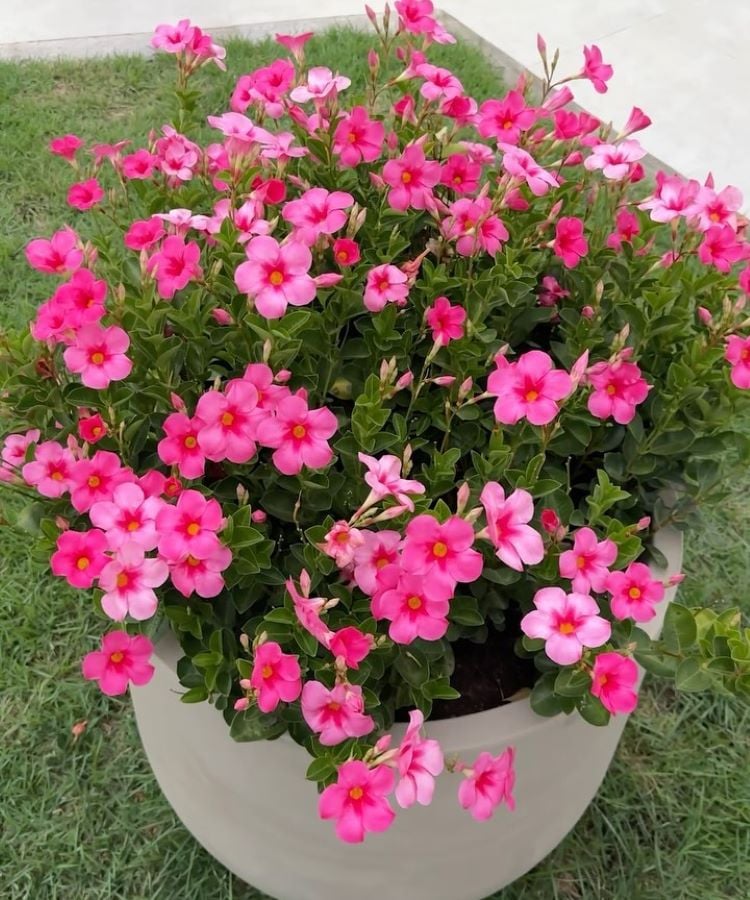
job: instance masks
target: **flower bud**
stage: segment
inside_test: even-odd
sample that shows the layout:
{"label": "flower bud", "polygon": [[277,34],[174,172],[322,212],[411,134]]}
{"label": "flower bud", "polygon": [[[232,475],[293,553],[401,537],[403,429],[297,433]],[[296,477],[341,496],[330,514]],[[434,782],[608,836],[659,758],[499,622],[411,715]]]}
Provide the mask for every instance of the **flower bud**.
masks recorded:
{"label": "flower bud", "polygon": [[706,308],[701,306],[702,307],[698,307],[697,314],[700,321],[705,325],[710,325],[712,321],[712,315],[710,311]]}
{"label": "flower bud", "polygon": [[461,384],[459,387],[458,396],[458,400],[463,400],[467,398],[471,392],[473,387],[473,380],[471,377],[467,377]]}
{"label": "flower bud", "polygon": [[406,372],[399,377],[395,384],[395,390],[401,390],[407,388],[413,383],[414,378],[413,373],[408,369]]}
{"label": "flower bud", "polygon": [[250,705],[250,702],[248,698],[240,698],[234,702],[234,710],[238,712],[244,711],[248,709]]}
{"label": "flower bud", "polygon": [[377,53],[374,49],[369,49],[367,57],[369,71],[374,75],[378,72],[380,65],[380,61],[379,57]]}
{"label": "flower bud", "polygon": [[542,510],[540,517],[541,526],[549,534],[554,535],[560,527],[561,522],[555,510],[548,508]]}
{"label": "flower bud", "polygon": [[256,509],[251,514],[251,522],[258,524],[264,524],[267,520],[267,514],[264,510]]}
{"label": "flower bud", "polygon": [[286,369],[281,369],[276,373],[274,377],[274,381],[279,384],[286,384],[291,379],[292,375],[291,371]]}
{"label": "flower bud", "polygon": [[467,482],[463,482],[457,492],[457,502],[456,511],[457,515],[461,516],[469,502],[471,490]]}
{"label": "flower bud", "polygon": [[239,685],[243,690],[252,690],[252,683],[250,679],[244,678],[240,680]]}

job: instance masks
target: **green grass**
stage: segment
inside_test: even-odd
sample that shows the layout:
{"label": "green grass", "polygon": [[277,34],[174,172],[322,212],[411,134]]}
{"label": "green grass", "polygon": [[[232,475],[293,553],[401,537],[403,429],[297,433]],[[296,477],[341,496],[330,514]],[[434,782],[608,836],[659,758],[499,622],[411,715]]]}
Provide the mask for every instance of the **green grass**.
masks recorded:
{"label": "green grass", "polygon": [[[63,588],[34,561],[27,538],[0,529],[0,879],[2,900],[259,900],[260,894],[233,878],[192,840],[162,798],[140,747],[129,702],[106,699],[78,676],[80,654],[96,643],[99,630],[84,595]],[[496,897],[503,900],[743,900],[750,895],[750,710],[738,702],[676,694],[649,680],[600,795],[572,834],[538,868]],[[64,191],[71,174],[65,165],[49,158],[45,146],[50,136],[73,130],[90,141],[141,137],[170,115],[170,61],[122,58],[104,62],[0,64],[0,220],[0,325],[20,324],[49,290],[51,280],[28,271],[21,248],[35,234],[47,234],[65,220]],[[745,590],[750,563],[750,511],[744,499],[750,478],[744,478],[731,501],[705,514],[702,527],[689,537],[681,599],[690,603],[740,604],[750,612]],[[441,61],[457,70],[468,89],[480,98],[497,89],[498,78],[470,48],[441,48]],[[311,59],[352,74],[368,39],[344,31],[328,44],[318,40],[311,46]],[[230,43],[230,70],[235,76],[275,56],[273,44]],[[210,83],[209,111],[220,111],[229,92],[217,72],[198,76]],[[76,742],[70,727],[84,719],[89,724]]]}

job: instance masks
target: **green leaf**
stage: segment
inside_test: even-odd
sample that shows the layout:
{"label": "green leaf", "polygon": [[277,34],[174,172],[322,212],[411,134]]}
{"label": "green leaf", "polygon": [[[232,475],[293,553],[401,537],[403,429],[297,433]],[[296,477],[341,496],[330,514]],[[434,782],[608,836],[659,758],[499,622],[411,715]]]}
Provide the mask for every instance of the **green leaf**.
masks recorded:
{"label": "green leaf", "polygon": [[306,772],[306,779],[317,782],[324,782],[333,776],[336,772],[336,765],[328,755],[314,759],[310,764]]}
{"label": "green leaf", "polygon": [[181,703],[195,703],[207,701],[209,695],[205,686],[197,686],[190,689],[180,696]]}
{"label": "green leaf", "polygon": [[570,697],[578,697],[583,695],[589,691],[592,683],[591,677],[586,671],[574,668],[567,668],[560,670],[555,680],[554,688],[554,692],[559,695]]}
{"label": "green leaf", "polygon": [[604,726],[608,724],[610,720],[610,713],[605,708],[599,699],[590,694],[583,696],[577,706],[579,712],[583,719],[590,724],[597,726]]}
{"label": "green leaf", "polygon": [[678,690],[688,692],[700,692],[711,688],[714,684],[714,679],[702,666],[700,661],[694,657],[690,657],[679,664],[675,676],[675,685]]}
{"label": "green leaf", "polygon": [[667,607],[662,634],[662,642],[667,649],[673,652],[681,652],[693,646],[697,639],[697,629],[693,613],[690,609],[678,603],[674,602]]}
{"label": "green leaf", "polygon": [[530,696],[530,704],[534,712],[541,716],[548,717],[559,714],[563,708],[561,700],[554,692],[555,673],[547,673],[540,678],[535,684]]}
{"label": "green leaf", "polygon": [[452,700],[460,698],[461,694],[450,685],[448,678],[441,678],[426,682],[423,687],[423,692],[426,697],[432,700],[440,699],[447,700]]}
{"label": "green leaf", "polygon": [[286,729],[285,723],[279,721],[276,716],[263,714],[257,707],[252,707],[247,710],[238,712],[232,720],[230,728],[230,737],[239,742],[249,742],[259,740],[270,740],[282,734]]}

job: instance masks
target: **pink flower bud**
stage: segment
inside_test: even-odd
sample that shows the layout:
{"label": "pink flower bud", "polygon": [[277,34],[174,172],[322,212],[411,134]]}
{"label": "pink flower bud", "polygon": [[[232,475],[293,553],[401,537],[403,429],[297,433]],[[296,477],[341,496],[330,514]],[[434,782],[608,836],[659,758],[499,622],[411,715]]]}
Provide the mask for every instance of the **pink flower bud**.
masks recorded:
{"label": "pink flower bud", "polygon": [[182,482],[177,478],[173,476],[165,481],[163,493],[166,497],[172,498],[178,496],[182,490]]}
{"label": "pink flower bud", "polygon": [[631,167],[628,177],[629,182],[633,184],[637,183],[644,179],[645,175],[645,171],[641,163],[634,163]]}
{"label": "pink flower bud", "polygon": [[565,106],[573,100],[574,96],[571,90],[568,86],[564,86],[551,94],[544,103],[544,107],[549,111],[553,111],[561,108]]}
{"label": "pink flower bud", "polygon": [[70,525],[69,521],[65,518],[61,516],[57,516],[54,521],[57,528],[61,530],[61,531],[65,531],[69,529]]}
{"label": "pink flower bud", "polygon": [[587,319],[592,319],[595,314],[595,310],[590,306],[587,305],[582,308],[581,312],[581,316]]}
{"label": "pink flower bud", "polygon": [[433,383],[439,386],[444,387],[450,387],[456,380],[456,376],[439,376],[431,380]]}
{"label": "pink flower bud", "polygon": [[369,70],[374,74],[379,70],[380,64],[380,60],[376,50],[370,49],[367,57]]}
{"label": "pink flower bud", "polygon": [[625,137],[651,126],[652,120],[638,107],[633,107],[624,128],[622,136]]}
{"label": "pink flower bud", "polygon": [[461,400],[465,399],[470,394],[473,387],[473,380],[471,377],[467,377],[461,384],[459,388],[458,394],[458,398]]}
{"label": "pink flower bud", "polygon": [[647,516],[643,516],[636,524],[636,531],[641,531],[646,530],[650,527],[651,521],[651,517]]}
{"label": "pink flower bud", "polygon": [[574,151],[568,155],[565,159],[563,163],[564,166],[571,166],[580,165],[583,160],[583,154],[579,151]]}
{"label": "pink flower bud", "polygon": [[250,702],[248,698],[241,698],[236,700],[234,704],[234,710],[238,712],[247,710],[250,706]]}
{"label": "pink flower bud", "polygon": [[386,135],[385,142],[386,145],[389,150],[393,151],[397,150],[399,146],[399,141],[398,136],[395,131],[391,131]]}
{"label": "pink flower bud", "polygon": [[380,176],[373,172],[369,172],[369,178],[372,186],[378,189],[383,189],[385,186],[385,182]]}
{"label": "pink flower bud", "polygon": [[544,59],[546,58],[547,46],[545,41],[543,37],[538,33],[536,37],[536,44],[538,52],[541,58]]}
{"label": "pink flower bud", "polygon": [[290,370],[282,369],[277,372],[274,378],[274,381],[279,384],[284,384],[288,382],[291,378],[292,374]]}
{"label": "pink flower bud", "polygon": [[457,492],[457,508],[456,506],[457,515],[461,515],[465,509],[470,499],[471,490],[467,482],[462,483]]}
{"label": "pink flower bud", "polygon": [[251,521],[257,524],[264,524],[267,520],[267,514],[264,510],[257,509],[252,512],[251,517]]}
{"label": "pink flower bud", "polygon": [[588,365],[589,357],[589,351],[585,350],[583,354],[575,361],[571,369],[570,374],[572,380],[575,388],[579,385],[585,374]]}
{"label": "pink flower bud", "polygon": [[395,384],[396,390],[401,390],[406,388],[410,386],[414,379],[413,373],[408,369],[404,374],[399,377]]}
{"label": "pink flower bud", "polygon": [[214,308],[211,312],[211,314],[214,319],[219,325],[226,326],[233,324],[234,321],[230,313],[223,309],[219,308]]}
{"label": "pink flower bud", "polygon": [[389,749],[391,744],[392,739],[392,735],[388,734],[385,734],[375,742],[374,749],[377,754],[383,753]]}
{"label": "pink flower bud", "polygon": [[173,407],[177,412],[182,413],[186,413],[186,406],[184,402],[176,393],[172,392],[170,395],[170,401]]}
{"label": "pink flower bud", "polygon": [[365,11],[368,18],[372,24],[377,24],[377,17],[375,12],[369,5],[365,4]]}
{"label": "pink flower bud", "polygon": [[711,324],[712,320],[712,315],[710,311],[706,308],[702,306],[698,308],[697,313],[699,320],[705,325]]}
{"label": "pink flower bud", "polygon": [[75,742],[86,730],[88,724],[88,720],[82,720],[73,724],[71,728],[71,733]]}
{"label": "pink flower bud", "polygon": [[682,573],[678,573],[669,577],[667,584],[668,587],[678,586],[685,579],[685,575]]}
{"label": "pink flower bud", "polygon": [[251,679],[247,678],[242,678],[239,683],[240,687],[244,690],[250,690],[252,687],[252,683]]}
{"label": "pink flower bud", "polygon": [[332,287],[343,280],[343,275],[336,273],[323,273],[313,278],[317,287],[324,288]]}
{"label": "pink flower bud", "polygon": [[555,534],[560,527],[561,522],[555,510],[548,508],[542,510],[540,517],[540,521],[543,529],[550,534]]}

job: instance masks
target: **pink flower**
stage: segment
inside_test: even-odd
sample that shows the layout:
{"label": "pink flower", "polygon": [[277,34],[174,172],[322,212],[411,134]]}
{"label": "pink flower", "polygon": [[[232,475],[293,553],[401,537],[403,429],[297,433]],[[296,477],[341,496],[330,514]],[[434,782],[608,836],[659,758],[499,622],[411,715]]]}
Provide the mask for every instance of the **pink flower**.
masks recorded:
{"label": "pink flower", "polygon": [[89,324],[82,327],[77,333],[73,344],[64,351],[64,360],[67,367],[73,373],[80,374],[82,383],[88,387],[100,390],[108,387],[111,382],[127,378],[132,369],[132,361],[125,355],[130,343],[127,333],[118,326],[103,327],[97,324]]}
{"label": "pink flower", "polygon": [[170,235],[164,239],[160,247],[148,260],[148,269],[156,278],[158,295],[163,299],[171,300],[177,291],[186,287],[189,282],[200,278],[204,275],[199,264],[200,258],[200,246],[194,242],[186,242],[180,235]]}
{"label": "pink flower", "polygon": [[304,568],[300,574],[300,592],[291,578],[287,579],[285,586],[293,602],[296,617],[301,626],[318,640],[323,646],[328,647],[333,634],[320,617],[326,603],[323,597],[310,598],[311,579],[309,575]]}
{"label": "pink flower", "polygon": [[570,296],[570,292],[566,290],[562,287],[554,276],[543,276],[538,297],[540,306],[549,307],[555,306],[558,302],[566,297]]}
{"label": "pink flower", "polygon": [[438,742],[432,739],[426,739],[421,736],[420,731],[424,723],[424,716],[420,710],[412,710],[409,714],[409,724],[397,752],[394,762],[400,777],[395,790],[396,801],[403,808],[410,808],[415,802],[425,806],[431,803],[435,785],[435,778],[442,772],[444,764],[443,755]]}
{"label": "pink flower", "polygon": [[569,140],[583,136],[597,129],[601,124],[599,120],[585,112],[578,113],[563,109],[559,109],[554,112],[553,118],[554,122],[554,137],[558,140]]}
{"label": "pink flower", "polygon": [[69,189],[67,195],[67,204],[81,211],[87,211],[102,200],[105,195],[97,179],[93,178],[84,182],[73,184]]}
{"label": "pink flower", "polygon": [[729,335],[727,342],[725,357],[731,366],[730,378],[733,384],[740,389],[750,389],[750,337],[744,337],[737,335]]}
{"label": "pink flower", "polygon": [[428,640],[440,640],[448,630],[448,616],[455,583],[452,578],[434,578],[431,573],[417,575],[401,570],[396,565],[383,570],[378,585],[379,591],[372,600],[372,613],[375,618],[390,620],[389,637],[399,644],[409,644],[419,637]]}
{"label": "pink flower", "polygon": [[25,463],[28,448],[39,441],[40,433],[39,429],[32,429],[22,434],[9,434],[0,444],[1,449],[0,456],[0,481],[8,481],[15,477],[14,469],[20,469]]}
{"label": "pink flower", "polygon": [[415,34],[431,34],[435,27],[436,23],[432,15],[434,8],[432,0],[396,0],[395,7],[399,15],[399,24],[405,31]]}
{"label": "pink flower", "polygon": [[145,559],[144,549],[131,541],[121,546],[112,560],[103,568],[99,577],[99,586],[104,592],[101,600],[102,608],[107,615],[114,620],[121,621],[128,615],[137,620],[144,620],[153,616],[157,608],[157,597],[153,589],[163,584],[167,579],[169,572],[166,562],[160,559]]}
{"label": "pink flower", "polygon": [[606,82],[613,76],[613,69],[611,65],[604,63],[600,49],[595,44],[590,47],[584,46],[583,50],[584,56],[584,67],[580,75],[589,80],[592,84],[598,93],[605,93],[607,90]]}
{"label": "pink flower", "polygon": [[122,160],[122,172],[125,178],[133,180],[142,180],[150,178],[159,162],[158,158],[142,147],[134,153],[125,156]]}
{"label": "pink flower", "polygon": [[345,211],[355,202],[351,194],[341,191],[330,192],[322,188],[310,188],[300,198],[286,203],[282,210],[282,217],[295,227],[294,237],[309,246],[313,245],[321,235],[327,235],[336,232],[346,224],[348,215]]}
{"label": "pink flower", "polygon": [[656,188],[652,197],[639,204],[639,210],[650,210],[650,216],[653,221],[660,222],[668,222],[680,216],[685,216],[693,207],[700,188],[699,182],[692,180],[686,180],[677,175],[669,176],[662,172],[657,172],[655,177]]}
{"label": "pink flower", "polygon": [[641,108],[633,106],[623,130],[623,136],[627,136],[647,128],[653,123],[650,118]]}
{"label": "pink flower", "polygon": [[364,714],[364,704],[361,685],[338,684],[329,690],[320,681],[310,680],[303,685],[301,697],[301,706],[303,718],[312,731],[319,735],[319,742],[325,746],[334,746],[349,738],[358,738],[370,733],[376,726],[371,716]]}
{"label": "pink flower", "polygon": [[189,597],[195,592],[200,598],[209,599],[215,597],[223,590],[225,582],[221,574],[230,564],[232,560],[232,554],[230,550],[214,537],[210,550],[205,557],[200,559],[190,554],[176,561],[170,561],[170,577],[173,585],[183,596]]}
{"label": "pink flower", "polygon": [[549,658],[560,665],[570,665],[580,660],[584,649],[599,647],[608,641],[611,635],[611,624],[599,614],[600,610],[596,602],[591,596],[581,593],[566,594],[560,587],[548,587],[537,590],[533,601],[536,609],[526,614],[521,621],[521,629],[528,637],[545,640],[545,653]]}
{"label": "pink flower", "polygon": [[570,268],[577,266],[581,259],[587,255],[589,250],[588,243],[584,236],[584,225],[582,220],[576,217],[561,217],[556,224],[556,233],[553,248],[554,252],[562,261],[565,267]]}
{"label": "pink flower", "polygon": [[54,233],[50,239],[38,238],[31,241],[25,246],[25,255],[30,266],[38,271],[49,274],[60,274],[72,271],[80,267],[83,261],[83,252],[80,248],[78,235],[73,229],[66,227]]}
{"label": "pink flower", "polygon": [[334,559],[339,568],[345,568],[350,565],[353,560],[356,548],[362,545],[363,541],[362,533],[359,529],[353,528],[344,520],[338,520],[325,535],[324,543],[319,545],[320,549],[330,557]]}
{"label": "pink flower", "polygon": [[598,697],[604,707],[613,715],[619,713],[628,714],[634,710],[637,704],[637,694],[635,689],[638,677],[638,669],[636,664],[633,660],[615,652],[605,652],[598,655],[594,661],[591,690],[593,696]]}
{"label": "pink flower", "polygon": [[114,487],[111,500],[99,500],[92,505],[89,511],[89,517],[93,525],[103,530],[106,534],[108,546],[113,550],[117,550],[127,543],[134,543],[145,551],[156,549],[159,540],[155,524],[156,517],[164,502],[157,496],[146,497],[144,491],[137,483],[125,482]]}
{"label": "pink flower", "polygon": [[487,391],[497,397],[494,407],[495,419],[503,424],[513,425],[525,417],[532,425],[547,425],[558,415],[560,402],[570,394],[573,388],[572,381],[568,373],[554,368],[552,358],[542,351],[533,350],[525,353],[514,363],[508,362],[504,356],[495,357],[497,368],[488,378]]}
{"label": "pink flower", "polygon": [[170,561],[177,561],[189,555],[202,560],[213,554],[216,547],[216,533],[224,527],[224,520],[220,504],[214,499],[207,499],[197,490],[186,490],[181,493],[175,506],[163,505],[156,515],[156,529],[159,536],[158,548],[160,554]]}
{"label": "pink flower", "polygon": [[372,596],[378,588],[378,574],[387,566],[397,563],[399,550],[401,542],[401,536],[399,532],[390,530],[373,531],[361,530],[362,542],[354,551],[354,578],[357,585],[367,596]]}
{"label": "pink flower", "polygon": [[527,107],[523,95],[515,90],[511,90],[502,100],[492,99],[483,102],[479,108],[478,131],[483,138],[496,137],[500,142],[511,145],[517,144],[523,131],[527,130],[535,123],[537,116],[536,110]]}
{"label": "pink flower", "polygon": [[130,682],[138,686],[148,683],[154,674],[154,667],[149,661],[154,649],[150,640],[144,635],[129,636],[126,631],[111,631],[102,637],[101,650],[87,653],[82,662],[82,672],[85,679],[98,681],[101,691],[109,697],[126,693]]}
{"label": "pink flower", "polygon": [[158,457],[167,465],[176,465],[182,477],[190,479],[197,478],[203,475],[205,467],[205,456],[199,444],[199,435],[205,424],[198,416],[191,418],[182,413],[174,413],[169,415],[163,423],[163,427],[166,437],[160,440],[157,446]]}
{"label": "pink flower", "polygon": [[77,152],[84,144],[83,140],[73,134],[66,134],[66,135],[50,140],[49,145],[50,152],[70,162],[74,160]]}
{"label": "pink flower", "polygon": [[257,440],[263,446],[275,449],[272,458],[277,469],[285,475],[298,475],[304,466],[314,469],[325,468],[331,461],[334,455],[327,441],[337,430],[338,424],[335,416],[328,408],[309,409],[306,399],[299,395],[292,395],[281,399],[276,408],[275,417],[262,420],[257,427]]}
{"label": "pink flower", "polygon": [[276,34],[274,39],[278,43],[283,46],[296,56],[300,55],[306,43],[314,36],[314,32],[306,32],[295,35]]}
{"label": "pink flower", "polygon": [[88,269],[77,269],[67,282],[59,286],[52,300],[60,304],[63,309],[67,325],[73,330],[78,330],[84,325],[100,321],[105,313],[105,299],[108,286],[104,280],[97,280]]}
{"label": "pink flower", "polygon": [[279,318],[285,314],[288,303],[297,306],[306,305],[314,299],[317,286],[308,273],[312,262],[311,252],[305,245],[296,241],[281,245],[271,236],[260,236],[252,239],[246,246],[247,261],[240,264],[235,272],[235,283],[240,291],[254,298],[256,307],[259,313],[269,319]]}
{"label": "pink flower", "polygon": [[369,270],[364,291],[364,306],[372,312],[380,312],[389,301],[401,306],[405,305],[409,290],[407,282],[407,276],[402,270],[391,264],[382,264]]}
{"label": "pink flower", "polygon": [[459,803],[464,809],[468,809],[475,820],[482,821],[490,819],[499,805],[504,802],[511,811],[516,807],[512,792],[515,781],[514,759],[515,753],[513,746],[509,748],[494,758],[488,751],[480,753],[471,767],[463,769],[464,779],[459,786],[458,795]]}
{"label": "pink flower", "polygon": [[560,185],[557,176],[542,168],[529,153],[517,147],[502,145],[504,152],[502,163],[503,167],[511,176],[524,180],[534,196],[544,196],[550,188]]}
{"label": "pink flower", "polygon": [[423,148],[417,144],[412,144],[406,147],[401,157],[388,161],[383,168],[382,178],[390,188],[388,195],[388,204],[395,210],[403,211],[408,208],[425,209],[433,200],[432,188],[440,181],[441,167],[439,162],[425,159]]}
{"label": "pink flower", "polygon": [[618,424],[627,425],[634,419],[636,406],[646,399],[650,387],[642,376],[639,367],[634,363],[623,361],[612,363],[604,361],[595,364],[588,370],[586,378],[594,388],[588,399],[587,405],[590,413],[601,420],[612,416]]}
{"label": "pink flower", "polygon": [[432,593],[443,585],[452,591],[457,582],[473,582],[481,575],[483,563],[481,554],[471,548],[475,538],[473,526],[457,516],[451,516],[443,523],[439,523],[432,515],[418,515],[407,524],[402,560],[403,569],[407,572],[422,576],[428,592]]}
{"label": "pink flower", "polygon": [[22,476],[25,482],[34,487],[42,496],[50,498],[59,498],[70,489],[71,481],[71,474],[76,461],[71,451],[52,440],[38,444],[35,449],[33,460],[23,465]]}
{"label": "pink flower", "polygon": [[689,215],[698,217],[698,226],[703,232],[716,225],[730,225],[733,229],[737,229],[737,212],[741,209],[743,201],[742,193],[735,187],[729,186],[717,193],[712,187],[704,186],[699,189],[692,208],[689,212]]}
{"label": "pink flower", "polygon": [[544,547],[541,535],[528,524],[534,516],[533,500],[531,494],[521,489],[516,489],[506,498],[502,486],[496,482],[487,482],[483,488],[480,497],[480,501],[485,511],[488,535],[496,550],[497,557],[507,565],[517,571],[522,571],[523,564],[536,565],[544,559]]}
{"label": "pink flower", "polygon": [[74,587],[82,589],[91,588],[94,582],[108,562],[108,558],[105,554],[107,547],[105,535],[96,528],[83,532],[68,530],[60,534],[56,543],[57,550],[51,555],[51,571],[57,576],[63,577]]}
{"label": "pink flower", "polygon": [[481,164],[473,161],[466,155],[461,153],[449,155],[441,170],[440,183],[447,186],[460,195],[473,193],[477,190],[482,170]]}
{"label": "pink flower", "polygon": [[584,167],[590,171],[601,169],[605,177],[611,180],[620,181],[628,175],[632,163],[636,162],[644,157],[646,152],[637,140],[625,140],[617,144],[599,144],[593,147],[591,155],[584,160]]}
{"label": "pink flower", "polygon": [[464,328],[463,324],[466,318],[466,310],[460,305],[452,305],[446,296],[442,296],[435,299],[432,305],[426,310],[425,318],[432,331],[432,336],[434,341],[444,346],[452,340],[463,338]]}
{"label": "pink flower", "polygon": [[346,238],[339,238],[334,241],[333,246],[333,252],[334,258],[337,264],[342,267],[346,267],[354,265],[360,260],[361,256],[358,244],[353,240]]}
{"label": "pink flower", "polygon": [[227,460],[239,464],[247,462],[255,455],[256,449],[254,434],[258,393],[253,384],[246,380],[234,379],[226,387],[223,393],[217,390],[209,390],[201,396],[196,407],[196,415],[204,424],[198,433],[198,443],[206,458],[215,461]]}
{"label": "pink flower", "polygon": [[385,129],[382,122],[370,119],[366,108],[362,106],[355,106],[340,120],[335,130],[333,140],[333,152],[338,155],[342,167],[354,167],[363,162],[369,163],[378,159],[381,153],[385,134]]}
{"label": "pink flower", "polygon": [[195,30],[189,19],[182,19],[175,25],[161,24],[156,27],[150,43],[153,48],[172,54],[180,54],[184,53],[191,41]]}
{"label": "pink flower", "polygon": [[575,531],[573,548],[562,553],[559,560],[559,569],[561,577],[571,579],[573,590],[582,594],[592,589],[598,592],[605,590],[607,578],[609,574],[608,567],[615,562],[618,552],[617,545],[610,539],[598,540],[595,532],[591,528],[585,527]]}
{"label": "pink flower", "polygon": [[334,75],[328,67],[312,67],[307,74],[307,81],[292,90],[289,97],[296,103],[302,103],[312,100],[320,102],[328,98],[334,98],[341,91],[349,87],[351,83],[350,79],[344,76]]}
{"label": "pink flower", "polygon": [[396,816],[386,796],[393,790],[394,775],[391,769],[384,765],[378,765],[371,769],[361,760],[351,760],[339,766],[337,783],[327,786],[320,796],[318,803],[319,814],[322,819],[336,819],[336,836],[348,843],[361,843],[367,832],[382,832],[388,829]]}
{"label": "pink flower", "polygon": [[344,665],[349,668],[357,669],[359,665],[367,656],[374,646],[374,639],[372,635],[364,633],[355,627],[347,626],[332,634],[328,642],[328,648],[335,658],[343,660]]}
{"label": "pink flower", "polygon": [[154,149],[160,161],[160,169],[167,177],[170,184],[177,184],[181,181],[190,181],[201,160],[201,151],[197,145],[168,125],[164,125],[162,131],[164,136],[156,141]]}
{"label": "pink flower", "polygon": [[492,203],[486,196],[475,199],[461,198],[450,204],[448,217],[441,224],[441,230],[448,239],[457,239],[456,246],[458,253],[464,256],[470,256],[478,253],[480,249],[493,256],[499,251],[502,242],[508,240],[509,234],[499,217],[492,214]]}
{"label": "pink flower", "polygon": [[302,691],[301,671],[297,656],[282,652],[280,645],[272,640],[259,645],[255,650],[253,666],[250,680],[252,688],[256,691],[258,706],[263,713],[273,712],[281,701],[289,703],[297,699]]}
{"label": "pink flower", "polygon": [[134,251],[140,251],[149,248],[159,241],[165,234],[164,228],[160,219],[156,216],[152,216],[149,220],[139,220],[132,223],[124,236],[124,242],[125,246]]}
{"label": "pink flower", "polygon": [[656,615],[655,604],[664,599],[665,589],[661,581],[652,578],[649,567],[643,563],[633,562],[623,571],[611,572],[606,578],[605,588],[611,595],[611,607],[613,615],[619,619],[630,618],[637,622],[645,622],[650,620]]}
{"label": "pink flower", "polygon": [[133,474],[129,469],[122,467],[119,457],[115,453],[99,450],[91,458],[78,460],[73,466],[70,476],[71,503],[78,512],[88,512],[97,501],[112,499],[115,488],[120,484],[133,480]]}
{"label": "pink flower", "polygon": [[728,224],[711,226],[705,233],[703,241],[698,250],[699,260],[706,265],[712,265],[721,272],[728,273],[734,264],[746,257],[748,247],[737,239],[737,235],[733,227]]}
{"label": "pink flower", "polygon": [[414,68],[415,74],[425,80],[420,89],[420,93],[427,101],[432,102],[440,100],[449,100],[463,95],[464,89],[458,78],[447,69],[436,66],[429,63],[421,63]]}
{"label": "pink flower", "polygon": [[420,495],[425,493],[425,487],[419,481],[401,478],[402,461],[397,457],[392,455],[385,455],[378,459],[363,453],[359,451],[358,458],[367,468],[364,479],[370,489],[370,495],[362,506],[368,506],[373,501],[379,501],[388,496],[393,497],[399,505],[413,512],[415,506],[409,495],[413,494]]}
{"label": "pink flower", "polygon": [[89,416],[85,416],[78,421],[78,434],[81,439],[91,445],[95,444],[109,433],[106,424],[99,413]]}
{"label": "pink flower", "polygon": [[611,249],[616,250],[620,250],[623,243],[632,243],[632,238],[640,233],[640,225],[637,215],[625,209],[618,211],[616,218],[616,231],[610,234],[607,238],[606,245]]}

